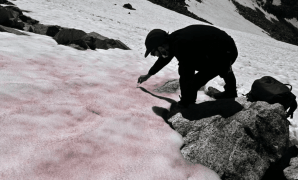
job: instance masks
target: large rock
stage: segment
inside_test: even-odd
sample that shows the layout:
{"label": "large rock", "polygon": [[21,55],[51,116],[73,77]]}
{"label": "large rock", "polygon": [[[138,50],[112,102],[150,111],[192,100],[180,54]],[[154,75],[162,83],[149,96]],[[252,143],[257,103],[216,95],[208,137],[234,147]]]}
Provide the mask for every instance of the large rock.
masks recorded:
{"label": "large rock", "polygon": [[[33,32],[38,34],[45,35],[53,37],[55,37],[56,34],[61,30],[63,29],[59,26],[48,25],[40,24],[34,24],[33,27]],[[30,21],[29,19],[28,21]]]}
{"label": "large rock", "polygon": [[20,13],[18,8],[10,7],[0,7],[0,24],[6,26],[23,30],[24,24],[19,18]]}
{"label": "large rock", "polygon": [[284,173],[287,179],[290,180],[297,180],[298,178],[298,157],[294,157],[296,158],[292,158],[290,161],[290,166],[285,169],[284,168]]}
{"label": "large rock", "polygon": [[125,50],[129,50],[131,49],[119,40],[110,39],[99,34],[95,32],[90,32],[92,33],[88,33],[87,36],[95,38],[94,46],[98,49],[104,49],[106,50],[112,48],[112,49],[117,48]]}
{"label": "large rock", "polygon": [[[203,117],[191,121],[183,117],[182,114],[187,115],[187,110],[182,113],[179,112],[167,120],[172,124],[173,128],[183,136],[184,144],[181,148],[181,152],[185,159],[189,160],[190,162],[202,164],[212,169],[220,175],[222,179],[237,180],[257,180],[261,179],[270,165],[280,159],[287,149],[289,145],[289,124],[283,107],[279,104],[275,104],[271,105],[265,102],[247,102],[245,97],[241,97],[229,102],[226,100],[218,100],[214,102],[222,106],[227,106],[220,110],[217,109],[221,107],[214,104],[210,107],[206,101],[206,107],[202,106],[191,113],[205,114],[204,116],[197,115]],[[229,117],[223,110],[231,108]],[[221,115],[216,114],[226,114],[226,119]],[[196,106],[200,106],[200,104],[190,107],[190,110]],[[233,112],[235,108],[239,110]],[[208,109],[209,112],[203,112]]]}
{"label": "large rock", "polygon": [[6,25],[10,19],[17,19],[19,15],[19,13],[10,9],[6,9],[5,7],[0,7],[0,24],[2,25]]}
{"label": "large rock", "polygon": [[96,48],[101,49],[107,49],[105,50],[112,48],[129,49],[127,46],[120,41],[107,38],[95,32],[88,33],[88,34],[81,30],[73,29],[62,29],[55,35],[54,39],[56,40],[58,44],[68,45],[77,49],[90,49],[95,50]]}
{"label": "large rock", "polygon": [[54,38],[58,44],[61,44],[66,45],[70,44],[75,41],[78,40],[83,39],[81,38],[87,34],[84,31],[76,29],[63,29],[57,33],[54,37]]}
{"label": "large rock", "polygon": [[167,81],[164,85],[163,85],[153,90],[156,92],[161,93],[174,93],[178,90],[180,86],[179,81],[178,79],[174,79],[172,80]]}

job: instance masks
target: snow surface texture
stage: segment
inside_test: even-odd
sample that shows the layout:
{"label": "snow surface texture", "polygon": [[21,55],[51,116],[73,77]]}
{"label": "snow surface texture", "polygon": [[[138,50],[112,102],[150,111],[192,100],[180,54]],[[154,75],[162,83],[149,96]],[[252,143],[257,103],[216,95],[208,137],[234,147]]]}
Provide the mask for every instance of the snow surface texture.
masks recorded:
{"label": "snow surface texture", "polygon": [[[32,12],[25,14],[45,24],[57,25],[84,30],[86,33],[94,31],[112,39],[119,39],[130,47],[131,52],[118,49],[81,51],[58,44],[50,37],[31,33],[27,36],[18,36],[13,34],[0,32],[0,97],[1,103],[0,124],[0,162],[6,162],[0,164],[0,179],[26,179],[30,180],[41,179],[57,180],[66,179],[124,179],[203,180],[215,180],[220,179],[215,172],[199,164],[192,164],[184,160],[179,149],[183,143],[181,136],[173,130],[158,116],[151,111],[153,106],[169,108],[170,104],[136,88],[138,76],[146,74],[157,58],[150,57],[144,58],[145,47],[144,42],[147,33],[155,27],[171,32],[192,24],[205,24],[198,21],[168,10],[144,0],[112,0],[106,1],[84,0],[18,0],[13,2],[21,9]],[[255,26],[248,23],[245,27],[250,33],[222,28],[235,39],[239,52],[239,56],[233,67],[236,76],[239,95],[248,92],[254,80],[266,75],[273,76],[282,82],[292,84],[294,88],[293,93],[297,96],[298,78],[297,67],[298,47],[267,38]],[[161,94],[152,91],[169,80],[179,78],[177,71],[177,62],[174,58],[169,65],[141,85],[145,89],[158,95],[178,101],[180,92],[169,94]],[[223,80],[218,77],[206,84],[223,90]],[[295,112],[290,134],[297,139],[297,113]],[[211,99],[199,90],[197,103]],[[133,11],[121,7],[128,2],[137,10]],[[229,24],[230,20],[223,18],[222,22]]]}
{"label": "snow surface texture", "polygon": [[[265,33],[263,32],[264,30],[247,20],[237,12],[236,6],[229,0],[214,1],[208,0],[202,0],[202,4],[195,0],[189,0],[184,2],[189,5],[188,10],[191,12],[202,18],[207,20],[213,24],[217,26],[223,27],[253,34],[259,35],[265,37],[270,37]],[[273,19],[277,19],[275,16],[264,11],[263,9],[259,8],[255,0],[237,0],[241,5],[246,6],[254,10],[257,8],[261,10],[265,14],[266,18],[270,20]]]}
{"label": "snow surface texture", "polygon": [[297,28],[298,28],[298,20],[295,18],[291,19],[284,19],[289,22]]}
{"label": "snow surface texture", "polygon": [[276,6],[277,6],[281,5],[281,0],[273,0],[272,4]]}

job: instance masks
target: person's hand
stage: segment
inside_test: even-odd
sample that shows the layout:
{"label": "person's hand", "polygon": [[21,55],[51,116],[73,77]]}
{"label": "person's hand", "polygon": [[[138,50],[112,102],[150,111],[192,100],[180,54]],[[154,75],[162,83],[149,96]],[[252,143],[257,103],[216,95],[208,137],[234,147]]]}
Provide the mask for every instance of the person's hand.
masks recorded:
{"label": "person's hand", "polygon": [[146,75],[141,75],[138,79],[138,83],[140,83],[140,84],[148,80],[148,79],[152,76],[148,74]]}

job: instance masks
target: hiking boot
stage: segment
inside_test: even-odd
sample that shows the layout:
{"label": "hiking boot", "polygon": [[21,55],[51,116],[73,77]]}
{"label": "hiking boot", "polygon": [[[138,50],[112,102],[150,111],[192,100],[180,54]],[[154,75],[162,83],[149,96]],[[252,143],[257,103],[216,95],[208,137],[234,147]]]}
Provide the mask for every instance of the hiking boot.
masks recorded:
{"label": "hiking boot", "polygon": [[232,92],[223,91],[225,92],[221,92],[213,94],[213,98],[218,99],[225,99],[238,97],[237,92],[236,91]]}

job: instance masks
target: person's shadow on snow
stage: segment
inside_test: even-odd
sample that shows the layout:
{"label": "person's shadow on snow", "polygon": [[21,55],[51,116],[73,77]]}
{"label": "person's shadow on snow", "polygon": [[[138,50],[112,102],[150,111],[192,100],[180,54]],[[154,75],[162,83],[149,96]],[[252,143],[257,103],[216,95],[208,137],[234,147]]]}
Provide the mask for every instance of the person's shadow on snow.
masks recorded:
{"label": "person's shadow on snow", "polygon": [[228,99],[224,99],[212,101],[208,101],[197,104],[190,105],[188,108],[179,108],[177,107],[177,103],[175,100],[168,98],[156,95],[148,91],[144,88],[143,87],[139,87],[141,90],[151,95],[160,99],[162,99],[170,103],[171,105],[169,110],[165,108],[161,107],[153,106],[152,109],[155,114],[163,118],[166,123],[170,125],[173,129],[172,124],[168,122],[168,119],[180,112],[184,118],[190,120],[190,121],[197,120],[217,115],[221,115],[223,118],[227,118],[239,112],[243,109],[242,105],[235,101],[235,98]]}

